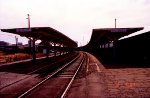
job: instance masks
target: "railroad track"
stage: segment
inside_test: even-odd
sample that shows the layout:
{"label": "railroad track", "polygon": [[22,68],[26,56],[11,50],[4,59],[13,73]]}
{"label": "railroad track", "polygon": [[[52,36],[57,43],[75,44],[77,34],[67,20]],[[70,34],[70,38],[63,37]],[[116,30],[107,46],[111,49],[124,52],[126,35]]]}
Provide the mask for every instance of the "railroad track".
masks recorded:
{"label": "railroad track", "polygon": [[40,97],[39,98],[43,97],[41,98],[47,97],[54,98],[58,97],[56,98],[64,98],[66,95],[73,82],[79,71],[81,67],[84,63],[87,63],[87,57],[86,53],[79,53],[82,54],[78,57],[77,57],[60,68],[58,69],[54,72],[50,74],[42,81],[38,83],[34,86],[26,91],[17,97],[20,98],[32,98],[36,96]]}
{"label": "railroad track", "polygon": [[[43,74],[45,71],[44,71],[43,70],[50,68],[52,66],[56,65],[56,64],[66,60],[69,58],[66,58],[62,60],[57,61],[59,62],[54,62],[46,65],[42,67],[36,69],[30,72],[26,73],[26,75],[24,76],[22,76],[17,80],[7,84],[8,85],[5,85],[1,87],[0,88],[0,94],[2,90],[9,87],[10,86],[14,85],[20,82],[27,80],[27,82],[29,78],[34,78],[39,77],[42,78],[39,76],[42,76],[40,75]],[[7,72],[5,72],[0,75],[5,75],[9,73]],[[37,74],[39,72],[41,72],[41,73],[41,74]],[[43,78],[44,78],[46,77],[42,77]],[[51,65],[51,66],[50,67],[50,65]],[[54,67],[54,69],[55,69],[55,68]],[[52,70],[51,69],[51,71],[52,71]],[[43,71],[43,72],[43,73],[42,72],[42,71]],[[35,75],[32,75],[33,74]]]}

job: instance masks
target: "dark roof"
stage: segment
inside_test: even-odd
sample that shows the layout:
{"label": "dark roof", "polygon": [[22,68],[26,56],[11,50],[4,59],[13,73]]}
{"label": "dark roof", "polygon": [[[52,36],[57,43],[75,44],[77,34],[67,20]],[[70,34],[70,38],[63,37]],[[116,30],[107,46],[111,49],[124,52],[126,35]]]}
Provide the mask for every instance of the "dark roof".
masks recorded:
{"label": "dark roof", "polygon": [[109,43],[110,41],[114,41],[119,39],[120,38],[130,34],[138,31],[143,29],[143,27],[139,27],[135,28],[105,28],[93,29],[92,35],[90,41],[86,46],[91,47],[95,47],[95,46]]}
{"label": "dark roof", "polygon": [[20,35],[20,36],[31,37],[42,40],[44,40],[57,43],[63,44],[70,47],[77,47],[77,43],[65,35],[58,31],[50,27],[31,27],[33,28],[28,29],[30,28],[21,28],[5,29],[1,29],[1,31],[6,32],[7,32]]}

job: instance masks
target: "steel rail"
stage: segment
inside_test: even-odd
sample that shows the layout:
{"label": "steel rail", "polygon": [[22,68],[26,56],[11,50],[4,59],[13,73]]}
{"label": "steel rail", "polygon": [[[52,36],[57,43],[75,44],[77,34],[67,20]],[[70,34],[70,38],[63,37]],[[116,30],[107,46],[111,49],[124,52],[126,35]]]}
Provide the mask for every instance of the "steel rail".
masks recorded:
{"label": "steel rail", "polygon": [[16,98],[23,98],[32,91],[36,88],[43,84],[44,83],[51,78],[53,78],[51,77],[55,75],[66,67],[68,66],[80,57],[81,56],[78,56],[72,60],[60,68],[56,70],[56,71],[49,75],[43,80],[31,88],[29,89],[19,96]]}
{"label": "steel rail", "polygon": [[[30,78],[32,76],[23,76],[22,78],[14,82],[0,88],[0,90],[1,90],[11,85],[19,82],[26,79]],[[47,66],[41,67],[35,70],[28,73],[26,74],[28,75],[32,74],[41,70],[49,66],[49,65],[49,64],[45,65]],[[56,64],[58,62],[54,62],[50,64],[50,65],[52,65]],[[63,61],[69,58],[66,58],[66,59],[58,61],[59,62]],[[36,75],[33,77],[38,77],[40,75]]]}
{"label": "steel rail", "polygon": [[[67,92],[71,86],[71,85],[73,82],[76,76],[80,69],[83,64],[84,60],[85,62],[85,58],[84,56],[82,60],[79,65],[79,66],[76,71],[72,78],[68,84],[66,88],[62,94],[60,98],[65,98],[65,96]],[[84,53],[84,55],[85,55],[85,54]]]}

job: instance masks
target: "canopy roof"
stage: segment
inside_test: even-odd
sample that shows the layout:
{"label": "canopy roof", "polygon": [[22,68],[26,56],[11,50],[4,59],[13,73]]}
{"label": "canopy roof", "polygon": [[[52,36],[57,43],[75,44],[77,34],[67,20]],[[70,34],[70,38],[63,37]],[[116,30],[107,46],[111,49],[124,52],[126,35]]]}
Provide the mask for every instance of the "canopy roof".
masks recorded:
{"label": "canopy roof", "polygon": [[77,47],[77,43],[71,39],[60,32],[50,27],[33,27],[31,28],[21,28],[5,29],[1,29],[1,31],[6,32],[7,32],[20,35],[20,36],[31,37],[33,38],[42,40],[56,43],[62,44],[66,46],[73,47]]}
{"label": "canopy roof", "polygon": [[143,29],[143,27],[139,27],[135,28],[105,28],[93,29],[93,30],[90,42],[86,45],[90,47],[95,47],[97,45],[101,45],[109,43],[109,42],[118,40],[120,38],[130,34],[138,31]]}

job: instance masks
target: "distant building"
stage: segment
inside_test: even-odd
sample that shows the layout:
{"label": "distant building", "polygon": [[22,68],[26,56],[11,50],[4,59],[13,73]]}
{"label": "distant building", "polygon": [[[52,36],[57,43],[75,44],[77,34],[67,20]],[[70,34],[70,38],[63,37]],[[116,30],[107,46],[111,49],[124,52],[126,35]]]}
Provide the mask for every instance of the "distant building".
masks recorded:
{"label": "distant building", "polygon": [[20,42],[18,42],[17,45],[15,44],[10,45],[12,46],[16,47],[15,46],[19,48],[20,49],[24,49],[24,45]]}
{"label": "distant building", "polygon": [[19,49],[24,49],[24,45],[20,42],[19,43],[18,41],[17,46]]}
{"label": "distant building", "polygon": [[8,52],[15,51],[16,50],[16,46],[13,46],[9,43],[4,41],[0,41],[0,51]]}
{"label": "distant building", "polygon": [[22,46],[23,44],[24,43],[18,42],[17,45]]}
{"label": "distant building", "polygon": [[9,46],[10,44],[9,43],[4,41],[0,41],[0,46]]}

